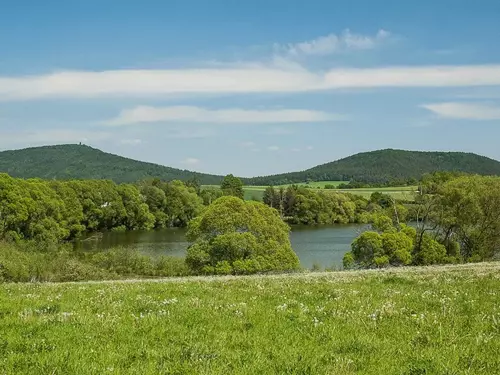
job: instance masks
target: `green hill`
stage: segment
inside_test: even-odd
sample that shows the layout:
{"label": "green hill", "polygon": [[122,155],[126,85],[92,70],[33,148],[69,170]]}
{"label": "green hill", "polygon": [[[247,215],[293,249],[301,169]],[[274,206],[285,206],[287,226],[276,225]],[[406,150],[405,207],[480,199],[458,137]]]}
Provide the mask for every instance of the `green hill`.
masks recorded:
{"label": "green hill", "polygon": [[418,180],[423,174],[439,171],[454,171],[486,175],[500,175],[500,162],[486,157],[471,153],[455,152],[429,152],[387,149],[375,151],[360,153],[332,162],[324,164],[303,171],[246,179],[246,183],[252,185],[276,185],[300,182],[308,180],[317,181],[347,181],[352,180],[371,183],[386,183],[392,181],[408,181],[412,179]]}
{"label": "green hill", "polygon": [[104,152],[85,145],[69,144],[65,145],[47,146],[0,152],[0,172],[7,173],[13,177],[28,178],[38,177],[45,179],[110,179],[118,183],[125,182],[133,182],[144,179],[156,177],[165,180],[171,180],[175,179],[186,180],[196,177],[203,184],[219,184],[222,177],[214,175],[199,173],[162,166],[156,164],[138,161]]}
{"label": "green hill", "polygon": [[[456,171],[486,175],[500,175],[500,162],[477,154],[457,152],[427,152],[388,149],[356,154],[339,160],[314,167],[304,171],[242,179],[246,185],[277,185],[303,182],[307,180],[318,181],[347,181],[352,180],[371,183],[385,183],[391,181],[408,181],[412,179],[418,180],[423,174],[438,171]],[[221,181],[221,176],[193,172],[135,160],[107,153],[85,145],[68,144],[68,145],[47,146],[0,152],[0,171],[15,177],[28,178],[37,177],[47,179],[110,179],[116,182],[133,182],[144,179],[157,177],[163,180],[186,180],[196,177],[203,185],[218,185]]]}

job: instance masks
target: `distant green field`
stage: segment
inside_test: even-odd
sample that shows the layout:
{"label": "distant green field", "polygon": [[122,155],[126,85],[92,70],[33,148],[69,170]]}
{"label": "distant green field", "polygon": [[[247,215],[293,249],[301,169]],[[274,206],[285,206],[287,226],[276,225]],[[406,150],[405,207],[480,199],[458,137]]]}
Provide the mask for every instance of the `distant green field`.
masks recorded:
{"label": "distant green field", "polygon": [[[382,192],[389,195],[398,200],[414,201],[414,192],[417,191],[417,186],[402,186],[400,187],[386,187],[368,188],[346,189],[332,189],[326,191],[331,191],[345,193],[349,193],[361,196],[365,198],[369,198],[373,192]],[[245,198],[247,200],[255,199],[262,200],[264,192],[267,186],[244,186]],[[337,186],[346,181],[318,181],[316,182],[310,182],[309,184],[303,183],[293,184],[299,186],[308,187],[314,190],[324,190],[324,185],[333,185]],[[280,185],[274,187],[279,188],[281,187],[286,188],[291,185]],[[219,187],[216,185],[205,185],[202,187]]]}
{"label": "distant green field", "polygon": [[[401,200],[414,201],[414,195],[413,190],[382,190],[385,188],[373,188],[371,189],[356,189],[334,190],[335,191],[345,193],[349,193],[361,196],[365,198],[370,198],[371,194],[375,192],[381,192],[390,196],[397,200]],[[407,188],[405,187],[401,187],[400,189]]]}
{"label": "distant green field", "polygon": [[[327,185],[332,185],[337,186],[341,184],[342,183],[348,183],[348,181],[314,181],[316,182],[304,183],[296,183],[292,185],[307,187],[305,186],[307,186],[314,189],[322,189]],[[268,186],[246,186],[246,188],[265,190]],[[278,188],[283,187],[285,188],[293,184],[284,184],[282,185],[276,185],[273,187]]]}

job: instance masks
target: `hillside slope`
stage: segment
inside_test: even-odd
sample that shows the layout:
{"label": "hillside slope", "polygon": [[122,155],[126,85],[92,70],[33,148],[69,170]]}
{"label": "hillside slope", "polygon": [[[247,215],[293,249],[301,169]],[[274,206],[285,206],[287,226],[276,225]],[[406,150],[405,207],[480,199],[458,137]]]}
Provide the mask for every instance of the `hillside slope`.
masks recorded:
{"label": "hillside slope", "polygon": [[195,177],[199,179],[202,184],[219,184],[223,177],[162,166],[156,164],[139,161],[111,154],[83,145],[68,144],[63,145],[36,147],[19,150],[6,151],[0,152],[0,173],[7,173],[13,177],[28,178],[38,177],[45,179],[109,179],[118,183],[125,182],[133,182],[144,179],[156,177],[165,180],[171,180],[175,179],[186,180]]}
{"label": "hillside slope", "polygon": [[330,180],[346,181],[353,180],[364,182],[378,182],[382,183],[397,180],[419,179],[423,174],[438,171],[457,171],[485,175],[500,175],[500,162],[486,157],[471,153],[455,152],[429,152],[387,149],[375,151],[360,153],[332,162],[317,166],[304,171],[247,179],[245,183],[253,185],[277,185],[304,181],[308,179],[315,181]]}

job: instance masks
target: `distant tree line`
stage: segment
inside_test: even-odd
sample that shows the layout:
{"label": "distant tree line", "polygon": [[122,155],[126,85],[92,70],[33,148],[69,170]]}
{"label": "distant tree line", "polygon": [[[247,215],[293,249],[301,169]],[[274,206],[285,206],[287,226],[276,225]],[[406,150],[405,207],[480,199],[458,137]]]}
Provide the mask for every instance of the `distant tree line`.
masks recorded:
{"label": "distant tree line", "polygon": [[366,184],[370,186],[396,186],[413,185],[425,174],[440,171],[462,172],[471,174],[490,175],[500,175],[500,162],[476,154],[459,152],[423,152],[387,149],[356,154],[343,159],[317,166],[304,171],[257,177],[243,180],[246,185],[266,186],[271,185],[277,186],[310,181],[352,181],[347,187],[364,187],[357,184]]}
{"label": "distant tree line", "polygon": [[352,223],[367,223],[372,221],[372,215],[382,213],[392,216],[393,212],[393,205],[396,204],[402,215],[406,215],[408,211],[404,206],[393,201],[389,195],[380,193],[375,193],[368,199],[353,194],[337,192],[330,190],[314,190],[302,186],[292,185],[286,188],[281,187],[279,188],[270,187],[266,188],[263,198],[263,202],[269,206],[276,209],[284,220],[292,224],[300,224],[313,225],[317,224]]}

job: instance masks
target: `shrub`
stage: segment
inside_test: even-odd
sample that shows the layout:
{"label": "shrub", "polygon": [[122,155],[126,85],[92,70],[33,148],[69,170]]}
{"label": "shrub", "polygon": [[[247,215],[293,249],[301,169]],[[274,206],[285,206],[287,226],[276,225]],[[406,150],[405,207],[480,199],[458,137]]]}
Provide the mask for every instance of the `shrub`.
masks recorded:
{"label": "shrub", "polygon": [[372,225],[373,229],[381,232],[394,231],[395,231],[395,228],[394,228],[392,219],[389,217],[384,215],[376,214],[377,215],[373,215],[373,219]]}
{"label": "shrub", "polygon": [[382,239],[382,243],[384,254],[390,259],[390,264],[395,265],[406,265],[410,264],[411,260],[411,254],[413,246],[413,242],[412,239],[402,232],[388,232],[381,235]]}
{"label": "shrub", "polygon": [[[188,239],[192,243],[188,249],[186,263],[194,273],[252,273],[268,271],[297,269],[299,265],[298,258],[291,248],[289,237],[289,227],[281,219],[277,211],[260,202],[246,201],[230,196],[226,196],[218,199],[213,203],[199,216],[190,222],[187,235]],[[231,268],[228,272],[227,264]]]}
{"label": "shrub", "polygon": [[441,244],[426,233],[423,237],[420,247],[417,249],[415,249],[415,263],[419,265],[429,265],[433,264],[444,263],[446,256],[446,250],[445,246]]}
{"label": "shrub", "polygon": [[355,263],[355,261],[352,252],[348,252],[344,254],[343,261],[343,265],[344,269],[350,269],[354,267]]}
{"label": "shrub", "polygon": [[379,268],[383,268],[389,266],[389,257],[386,255],[382,255],[384,256],[379,256],[374,258],[374,262],[375,266]]}
{"label": "shrub", "polygon": [[367,267],[372,266],[375,256],[383,256],[382,238],[380,234],[376,232],[368,231],[363,233],[358,237],[354,240],[351,246],[352,255],[356,263],[360,264]]}
{"label": "shrub", "polygon": [[215,268],[215,273],[219,275],[227,275],[232,273],[233,269],[230,263],[226,260],[218,262]]}

